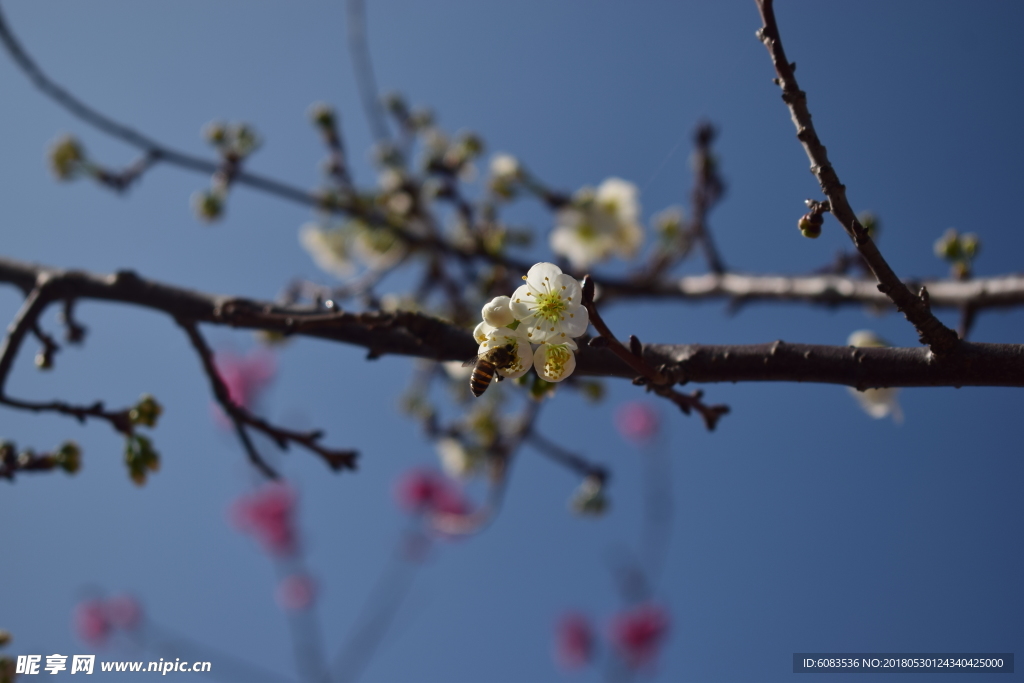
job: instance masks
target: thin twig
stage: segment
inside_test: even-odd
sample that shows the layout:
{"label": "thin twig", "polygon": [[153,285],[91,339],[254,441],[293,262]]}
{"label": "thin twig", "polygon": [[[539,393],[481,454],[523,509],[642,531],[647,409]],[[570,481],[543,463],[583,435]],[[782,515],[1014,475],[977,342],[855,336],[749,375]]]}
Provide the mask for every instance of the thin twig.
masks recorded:
{"label": "thin twig", "polygon": [[540,453],[549,459],[575,472],[583,477],[594,477],[604,484],[609,477],[609,471],[603,466],[592,463],[581,456],[560,446],[542,435],[535,429],[526,435],[526,441]]}
{"label": "thin twig", "polygon": [[356,469],[357,451],[330,449],[318,444],[323,435],[322,431],[300,432],[275,426],[236,403],[231,399],[229,390],[217,370],[212,351],[199,331],[194,321],[176,317],[177,324],[184,329],[200,358],[216,399],[234,424],[237,433],[253,463],[267,476],[274,479],[279,477],[263,460],[249,438],[245,427],[251,427],[267,435],[281,450],[286,450],[291,443],[295,443],[320,456],[333,470]]}
{"label": "thin twig", "polygon": [[764,25],[758,32],[758,36],[768,50],[778,77],[776,81],[782,90],[782,98],[789,109],[800,140],[811,162],[811,170],[818,180],[822,191],[829,200],[831,212],[843,226],[879,283],[878,288],[892,300],[895,305],[915,327],[922,341],[938,354],[946,354],[957,350],[960,341],[955,332],[944,325],[931,313],[926,296],[913,293],[895,274],[857,218],[846,197],[846,188],[840,181],[827,156],[826,150],[817,135],[807,106],[806,93],[799,88],[794,73],[794,65],[789,62],[783,48],[773,9],[773,0],[756,0]]}
{"label": "thin twig", "polygon": [[362,0],[346,0],[348,44],[360,96],[366,117],[372,133],[378,144],[389,142],[391,137],[381,104],[367,38],[367,28],[364,4]]}

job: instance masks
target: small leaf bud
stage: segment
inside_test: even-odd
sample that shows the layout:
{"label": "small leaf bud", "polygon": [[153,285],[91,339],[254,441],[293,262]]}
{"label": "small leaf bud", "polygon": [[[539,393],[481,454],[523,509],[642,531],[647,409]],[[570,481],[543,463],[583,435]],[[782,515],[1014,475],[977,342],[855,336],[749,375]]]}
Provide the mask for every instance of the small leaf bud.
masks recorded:
{"label": "small leaf bud", "polygon": [[945,232],[934,244],[934,250],[937,257],[943,259],[951,261],[961,258],[963,255],[961,250],[961,246],[957,231],[953,228],[949,228]]}
{"label": "small leaf bud", "polygon": [[308,111],[309,117],[316,126],[325,131],[329,131],[334,129],[336,125],[336,115],[334,109],[324,102],[315,102],[310,107]]}
{"label": "small leaf bud", "polygon": [[81,169],[86,157],[84,150],[76,138],[70,135],[65,135],[60,137],[52,143],[48,154],[51,169],[58,180],[69,180],[75,177]]}
{"label": "small leaf bud", "polygon": [[212,121],[205,124],[202,130],[203,137],[212,145],[219,148],[225,145],[227,141],[227,127],[222,121]]}
{"label": "small leaf bud", "polygon": [[222,216],[224,208],[224,203],[222,197],[218,194],[211,191],[197,191],[192,196],[191,200],[192,206],[198,218],[206,222],[212,222],[217,220]]}
{"label": "small leaf bud", "polygon": [[38,352],[35,357],[34,362],[37,368],[41,370],[48,370],[53,368],[53,353],[46,349],[43,349]]}
{"label": "small leaf bud", "polygon": [[607,510],[608,501],[604,494],[604,486],[600,477],[592,475],[585,478],[570,501],[570,509],[578,515],[600,516]]}
{"label": "small leaf bud", "polygon": [[155,427],[158,418],[163,412],[162,406],[158,403],[152,395],[144,394],[139,401],[129,412],[129,418],[132,424],[143,425],[149,427]]}
{"label": "small leaf bud", "polygon": [[819,237],[822,231],[823,219],[820,214],[813,213],[809,213],[802,216],[798,222],[798,226],[803,236],[811,239],[815,239]]}
{"label": "small leaf bud", "polygon": [[0,648],[10,643],[12,639],[11,633],[8,631],[0,628]]}
{"label": "small leaf bud", "polygon": [[964,256],[968,259],[973,259],[977,254],[980,249],[980,242],[976,234],[970,233],[965,233],[960,238],[960,246]]}
{"label": "small leaf bud", "polygon": [[81,466],[81,450],[75,441],[68,441],[63,444],[60,447],[54,454],[56,464],[70,474],[74,474],[78,472]]}

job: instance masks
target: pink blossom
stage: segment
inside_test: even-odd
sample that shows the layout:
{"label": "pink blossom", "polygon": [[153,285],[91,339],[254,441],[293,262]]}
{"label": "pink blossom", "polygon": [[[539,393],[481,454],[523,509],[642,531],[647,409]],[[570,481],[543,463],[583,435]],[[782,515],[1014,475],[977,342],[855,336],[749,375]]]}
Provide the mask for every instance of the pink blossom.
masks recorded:
{"label": "pink blossom", "polygon": [[612,619],[609,636],[611,642],[631,667],[637,667],[648,663],[654,659],[669,627],[669,617],[665,609],[655,604],[647,603],[621,612]]}
{"label": "pink blossom", "polygon": [[440,513],[461,515],[466,513],[468,507],[458,487],[448,479],[431,470],[417,469],[404,473],[396,485],[395,494],[398,504],[407,511],[419,514]]}
{"label": "pink blossom", "polygon": [[620,406],[615,415],[615,421],[617,429],[624,438],[635,443],[643,443],[652,439],[657,433],[660,422],[657,411],[648,404],[643,402],[630,402]]}
{"label": "pink blossom", "polygon": [[142,609],[137,599],[129,595],[118,595],[105,600],[104,606],[107,618],[110,624],[115,628],[123,630],[132,630],[138,626],[142,618]]}
{"label": "pink blossom", "polygon": [[589,664],[593,658],[594,642],[594,632],[588,619],[580,613],[568,613],[561,618],[556,626],[555,643],[555,654],[557,662],[564,668],[570,670],[582,668]]}
{"label": "pink blossom", "polygon": [[262,348],[258,348],[243,356],[239,356],[230,352],[220,352],[215,355],[215,364],[219,374],[227,388],[231,401],[240,407],[247,408],[253,407],[262,392],[274,377],[276,370],[276,362],[273,354]]}
{"label": "pink blossom", "polygon": [[295,491],[287,484],[274,482],[265,485],[256,491],[242,496],[232,505],[230,516],[235,526],[241,531],[255,536],[269,554],[279,556],[291,555],[296,551],[297,541],[294,523],[294,514],[297,498]]}
{"label": "pink blossom", "polygon": [[316,582],[306,574],[290,574],[279,583],[276,593],[277,602],[285,611],[296,611],[308,609],[313,604],[316,594]]}
{"label": "pink blossom", "polygon": [[141,607],[136,599],[127,595],[120,595],[105,600],[96,598],[83,601],[76,606],[73,617],[74,630],[80,640],[89,645],[97,647],[103,645],[115,630],[131,630],[137,627],[141,621],[142,615]]}
{"label": "pink blossom", "polygon": [[104,644],[112,631],[112,626],[109,620],[102,599],[91,599],[80,603],[76,606],[73,617],[74,629],[79,639],[91,646],[99,646]]}

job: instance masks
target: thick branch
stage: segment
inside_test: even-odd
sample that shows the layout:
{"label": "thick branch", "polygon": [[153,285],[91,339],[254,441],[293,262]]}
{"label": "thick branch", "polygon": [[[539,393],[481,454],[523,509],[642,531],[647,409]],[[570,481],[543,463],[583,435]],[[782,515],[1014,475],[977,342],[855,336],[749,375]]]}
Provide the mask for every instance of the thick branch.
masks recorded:
{"label": "thick branch", "polygon": [[[417,313],[355,313],[304,306],[284,306],[271,302],[212,295],[143,279],[129,270],[103,276],[77,271],[66,271],[0,258],[0,280],[29,291],[40,276],[45,276],[50,300],[88,299],[131,304],[190,321],[316,337],[368,348],[370,357],[393,354],[442,360],[465,360],[475,355],[478,346],[468,331]],[[904,386],[1024,386],[1024,345],[962,343],[962,352],[938,358],[926,348],[859,348],[777,343],[733,346],[669,345],[644,344],[644,360],[676,381],[713,382],[763,381],[821,382],[861,387]],[[576,374],[633,378],[638,373],[608,349],[580,347]]]}
{"label": "thick branch", "polygon": [[846,188],[841,182],[828,159],[825,147],[817,136],[806,101],[806,93],[800,90],[794,75],[794,65],[789,62],[784,51],[773,11],[773,0],[756,0],[764,23],[757,35],[769,51],[778,77],[776,81],[782,89],[782,98],[789,108],[800,141],[811,163],[811,168],[830,204],[831,211],[848,233],[858,251],[878,280],[878,289],[887,295],[918,331],[921,341],[938,353],[947,353],[955,350],[959,342],[956,333],[945,326],[933,315],[929,307],[927,293],[915,294],[897,277],[857,218],[846,197]]}

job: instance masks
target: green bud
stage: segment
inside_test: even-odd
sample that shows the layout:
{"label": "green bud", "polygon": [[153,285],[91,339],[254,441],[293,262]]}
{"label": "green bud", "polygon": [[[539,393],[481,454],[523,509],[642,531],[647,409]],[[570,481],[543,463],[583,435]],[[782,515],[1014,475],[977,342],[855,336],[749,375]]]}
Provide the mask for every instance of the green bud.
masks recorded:
{"label": "green bud", "polygon": [[204,126],[202,130],[203,137],[212,145],[219,148],[224,146],[227,142],[228,134],[226,125],[220,121],[211,121]]}
{"label": "green bud", "polygon": [[974,259],[980,249],[980,242],[976,234],[970,233],[966,233],[960,237],[960,246],[964,256],[968,259]]}
{"label": "green bud", "polygon": [[131,434],[126,440],[124,455],[130,478],[138,485],[144,485],[149,471],[155,472],[160,468],[159,455],[152,446],[152,442],[147,437],[137,434]]}
{"label": "green bud", "polygon": [[154,397],[148,394],[144,394],[136,405],[129,411],[129,418],[132,424],[143,425],[149,427],[155,427],[158,418],[163,412],[162,406],[156,401]]}
{"label": "green bud", "polygon": [[397,92],[390,92],[383,96],[382,101],[386,110],[397,118],[403,120],[409,118],[409,111],[408,106],[403,96]]}
{"label": "green bud", "polygon": [[84,150],[75,137],[65,134],[52,143],[48,154],[51,169],[58,180],[70,180],[79,172],[86,157]]}
{"label": "green bud", "polygon": [[210,191],[198,191],[192,195],[192,205],[197,217],[206,222],[212,222],[219,219],[223,215],[224,205],[222,197],[217,193]]}
{"label": "green bud", "polygon": [[53,360],[52,353],[48,353],[46,350],[40,350],[36,355],[34,361],[37,368],[41,370],[50,370],[53,366]]}
{"label": "green bud", "polygon": [[334,109],[325,103],[321,102],[316,102],[310,106],[308,113],[309,117],[317,127],[323,130],[333,130],[336,125],[336,115]]}
{"label": "green bud", "polygon": [[595,476],[588,476],[581,484],[570,501],[570,509],[578,515],[600,516],[608,509],[608,501],[604,494],[604,488],[602,480]]}
{"label": "green bud", "polygon": [[417,108],[412,110],[409,116],[409,122],[412,127],[417,130],[422,130],[433,126],[435,122],[435,118],[434,114],[430,109],[422,108]]}
{"label": "green bud", "polygon": [[811,214],[806,214],[798,220],[798,226],[803,236],[812,239],[818,238],[821,234],[823,221],[819,215]]}
{"label": "green bud", "polygon": [[460,146],[464,151],[465,157],[474,157],[479,155],[484,150],[484,143],[481,137],[475,133],[471,132],[465,132],[460,135],[458,142]]}
{"label": "green bud", "polygon": [[81,450],[75,441],[66,441],[54,454],[55,463],[70,474],[75,474],[81,469]]}
{"label": "green bud", "polygon": [[934,251],[937,257],[947,260],[952,261],[962,258],[961,244],[957,232],[954,228],[950,228],[934,243]]}
{"label": "green bud", "polygon": [[229,129],[229,136],[232,140],[231,148],[240,157],[245,157],[252,153],[260,146],[261,142],[255,131],[249,124],[241,123],[232,125]]}

